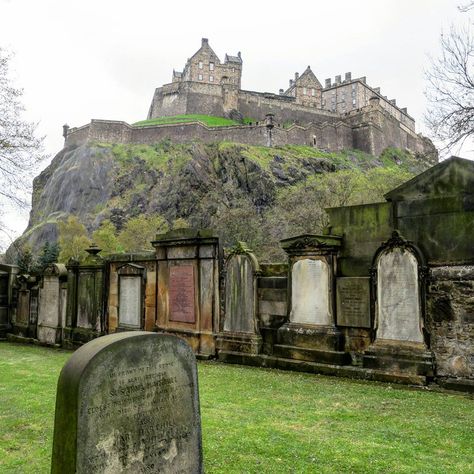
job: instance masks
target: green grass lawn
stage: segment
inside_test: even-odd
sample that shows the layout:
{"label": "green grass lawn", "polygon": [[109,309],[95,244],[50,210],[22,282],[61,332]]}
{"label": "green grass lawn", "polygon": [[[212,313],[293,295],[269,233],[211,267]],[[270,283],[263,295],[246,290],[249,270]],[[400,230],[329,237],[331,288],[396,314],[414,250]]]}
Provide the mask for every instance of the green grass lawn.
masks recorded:
{"label": "green grass lawn", "polygon": [[[167,124],[189,123],[190,122],[199,121],[210,127],[242,125],[238,122],[227,118],[195,114],[189,114],[187,115],[180,115],[167,117],[163,117],[140,121],[133,124],[135,126],[145,126]],[[245,124],[253,120],[250,119],[244,119]]]}
{"label": "green grass lawn", "polygon": [[[382,384],[271,370],[207,363],[199,363],[199,376],[205,468],[206,473],[409,473],[474,473],[474,400],[466,396],[410,389]],[[56,384],[61,367],[70,356],[70,352],[2,342],[0,346],[0,473],[49,473]]]}

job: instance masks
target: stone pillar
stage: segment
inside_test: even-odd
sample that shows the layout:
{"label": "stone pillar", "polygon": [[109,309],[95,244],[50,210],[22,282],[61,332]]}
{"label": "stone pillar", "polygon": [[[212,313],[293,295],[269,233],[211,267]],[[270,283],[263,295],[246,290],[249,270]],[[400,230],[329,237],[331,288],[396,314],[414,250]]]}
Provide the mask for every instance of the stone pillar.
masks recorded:
{"label": "stone pillar", "polygon": [[219,358],[225,360],[228,353],[258,354],[261,350],[262,342],[258,325],[257,314],[258,309],[257,290],[257,278],[261,271],[256,257],[244,242],[239,242],[232,250],[226,261],[224,272],[225,283],[224,290],[225,310],[220,332],[217,339],[218,354]]}
{"label": "stone pillar", "polygon": [[274,347],[274,354],[281,357],[287,358],[342,365],[350,362],[350,356],[343,351],[344,344],[342,334],[336,327],[335,288],[335,279],[337,263],[337,255],[341,245],[342,237],[330,235],[319,235],[307,234],[281,241],[281,245],[289,257],[288,287],[289,291],[288,320],[278,331],[277,342]]}
{"label": "stone pillar", "polygon": [[105,265],[103,260],[98,254],[101,250],[92,244],[86,251],[90,254],[83,263],[71,260],[66,267],[68,272],[66,327],[64,329],[64,345],[68,347],[76,347],[104,334],[105,329],[104,318],[104,304],[105,296],[104,273]]}
{"label": "stone pillar", "polygon": [[64,324],[63,318],[65,313],[67,294],[65,288],[67,277],[67,270],[65,265],[56,263],[47,265],[43,273],[42,281],[39,288],[39,302],[37,332],[37,339],[42,343],[50,345],[62,344],[62,331]]}
{"label": "stone pillar", "polygon": [[13,288],[17,273],[18,273],[18,266],[12,265],[0,264],[0,340],[6,337],[7,332],[9,332],[12,326],[13,306]]}
{"label": "stone pillar", "polygon": [[157,298],[156,309],[157,313],[156,330],[173,333],[185,339],[191,346],[197,356],[205,358],[215,356],[215,335],[218,331],[219,325],[219,264],[220,252],[218,238],[209,230],[179,229],[158,236],[152,244],[156,248],[157,268]]}

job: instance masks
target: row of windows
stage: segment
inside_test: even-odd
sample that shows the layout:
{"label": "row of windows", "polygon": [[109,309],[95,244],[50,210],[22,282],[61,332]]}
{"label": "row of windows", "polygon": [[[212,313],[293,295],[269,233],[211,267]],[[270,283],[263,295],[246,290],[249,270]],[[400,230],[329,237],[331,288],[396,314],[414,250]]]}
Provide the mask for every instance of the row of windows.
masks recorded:
{"label": "row of windows", "polygon": [[[211,62],[209,64],[209,70],[212,71],[214,70],[214,64],[215,63]],[[199,61],[198,65],[199,69],[203,69],[203,62],[201,61]]]}
{"label": "row of windows", "polygon": [[[198,74],[198,80],[201,81],[203,80],[203,76],[202,74]],[[209,76],[209,81],[212,82],[214,82],[214,76],[212,75]]]}

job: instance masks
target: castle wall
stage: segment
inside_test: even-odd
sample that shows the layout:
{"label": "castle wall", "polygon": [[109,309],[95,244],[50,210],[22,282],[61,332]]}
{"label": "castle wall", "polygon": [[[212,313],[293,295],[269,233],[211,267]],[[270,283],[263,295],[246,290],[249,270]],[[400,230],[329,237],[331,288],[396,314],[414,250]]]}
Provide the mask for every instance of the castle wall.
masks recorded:
{"label": "castle wall", "polygon": [[282,124],[288,122],[296,122],[302,124],[312,122],[320,123],[326,121],[333,121],[340,120],[340,115],[335,113],[314,107],[315,108],[306,107],[295,103],[294,99],[288,97],[282,98],[277,95],[251,92],[252,91],[239,91],[238,109],[244,117],[248,117],[257,120],[262,119],[267,114],[275,114],[274,122]]}

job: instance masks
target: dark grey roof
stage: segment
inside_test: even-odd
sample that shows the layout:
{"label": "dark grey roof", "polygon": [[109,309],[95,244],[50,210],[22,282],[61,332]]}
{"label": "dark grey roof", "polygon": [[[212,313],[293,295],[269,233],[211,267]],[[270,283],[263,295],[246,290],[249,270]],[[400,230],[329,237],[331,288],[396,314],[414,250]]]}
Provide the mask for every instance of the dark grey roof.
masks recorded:
{"label": "dark grey roof", "polygon": [[235,63],[242,64],[242,60],[241,57],[237,56],[231,56],[226,54],[225,57],[225,62],[231,62]]}

